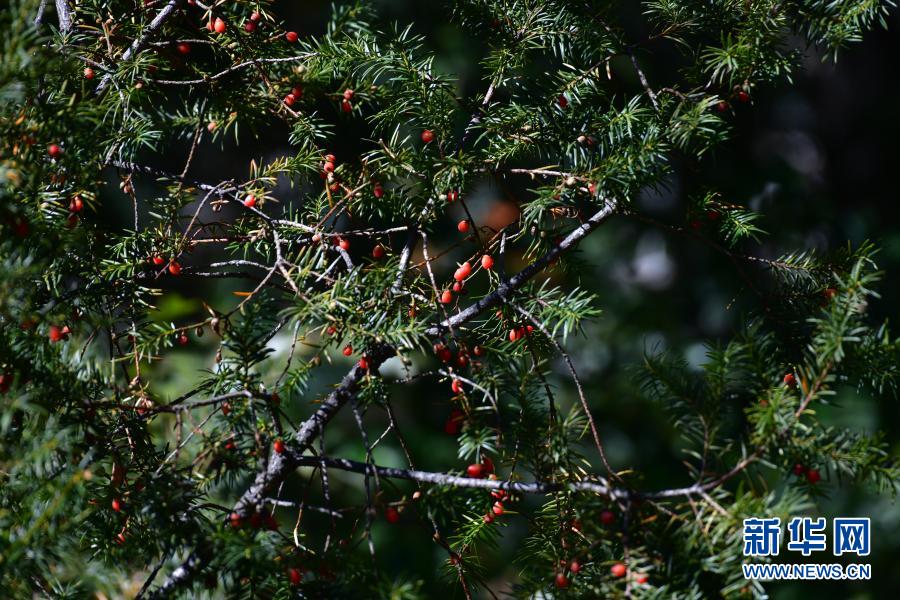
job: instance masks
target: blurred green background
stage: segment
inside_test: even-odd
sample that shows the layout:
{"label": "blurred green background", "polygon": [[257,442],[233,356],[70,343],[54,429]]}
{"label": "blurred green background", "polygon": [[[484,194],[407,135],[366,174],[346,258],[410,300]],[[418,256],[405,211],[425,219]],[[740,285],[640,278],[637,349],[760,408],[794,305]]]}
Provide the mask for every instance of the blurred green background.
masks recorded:
{"label": "blurred green background", "polygon": [[[720,191],[723,201],[747,205],[765,214],[760,226],[770,234],[758,245],[742,248],[749,254],[770,258],[792,251],[810,249],[825,251],[871,239],[881,248],[878,262],[885,271],[881,301],[871,307],[873,318],[896,318],[900,312],[900,232],[895,223],[900,155],[900,13],[893,11],[889,30],[873,30],[864,41],[845,50],[835,65],[809,48],[792,86],[754,90],[752,105],[736,107],[732,140],[705,158],[674,157],[675,169],[665,188],[644,193],[635,203],[644,212],[662,221],[683,225],[689,197],[710,189]],[[665,349],[684,355],[693,366],[704,361],[705,344],[728,339],[760,305],[730,261],[697,240],[624,217],[611,221],[580,247],[579,258],[587,266],[579,281],[557,281],[567,287],[579,284],[598,294],[604,315],[566,344],[583,379],[614,468],[640,470],[649,490],[686,483],[674,432],[665,414],[640,396],[631,376],[644,352]],[[775,598],[889,598],[900,592],[900,512],[893,500],[829,483],[819,501],[822,516],[871,516],[873,520],[873,582],[784,584],[770,587]],[[474,95],[483,87],[479,64],[488,46],[448,21],[448,9],[433,1],[385,0],[378,3],[385,28],[393,22],[412,23],[438,57],[436,68],[459,78],[461,94]],[[393,386],[395,410],[421,469],[461,468],[453,438],[442,432],[449,409],[447,383],[425,382]],[[446,597],[439,573],[446,556],[431,540],[429,528],[406,517],[398,526],[379,520],[375,528],[378,562],[388,576],[423,580],[428,597]],[[290,151],[285,130],[275,127],[241,135],[241,147],[203,145],[190,174],[203,181],[245,177],[250,158],[270,158]],[[900,411],[895,397],[860,397],[855,390],[841,390],[835,406],[823,411],[829,422],[866,431],[885,430],[896,453],[900,439]],[[159,319],[187,322],[201,310],[201,299],[224,309],[239,301],[229,292],[249,288],[239,283],[215,283],[203,288],[184,280],[167,291],[160,304]],[[215,342],[208,335],[157,366],[156,392],[176,396],[212,364]],[[486,182],[469,192],[478,220],[510,219],[510,199],[527,198],[527,182],[510,181],[501,186]],[[282,1],[277,11],[303,34],[322,33],[330,8],[326,1],[310,0],[300,3]],[[504,551],[486,562],[500,592],[516,576],[507,558],[526,533],[522,520],[511,519],[503,537]],[[365,456],[352,417],[345,414],[329,431],[325,441],[332,455],[357,459]],[[335,106],[323,105],[320,109],[339,123],[336,142],[328,148],[348,160],[365,146],[358,123],[336,116]],[[334,365],[321,369],[307,397],[291,399],[289,411],[295,418],[309,413],[308,403],[340,378],[350,362],[339,356]],[[670,79],[679,63],[672,47],[658,46],[645,66],[650,82]],[[338,506],[363,502],[362,480],[358,475],[331,473]],[[616,17],[634,41],[646,35],[637,5]],[[559,363],[553,383],[565,404],[576,400],[570,378]],[[406,466],[398,446],[384,443],[376,452],[377,463]],[[282,366],[289,339],[281,336],[273,340],[278,352],[271,366],[273,379]],[[623,68],[609,85],[634,93],[638,89]],[[327,518],[306,520],[310,531],[327,531]],[[745,270],[756,281],[765,282],[767,273],[750,265]],[[186,148],[174,148],[171,167],[181,166]],[[108,217],[128,224],[130,206]],[[378,415],[369,416],[370,431],[381,431]],[[110,181],[109,193],[114,197],[116,182]],[[193,260],[209,259],[198,250]],[[275,193],[296,197],[285,188]],[[299,352],[312,352],[302,343]]]}

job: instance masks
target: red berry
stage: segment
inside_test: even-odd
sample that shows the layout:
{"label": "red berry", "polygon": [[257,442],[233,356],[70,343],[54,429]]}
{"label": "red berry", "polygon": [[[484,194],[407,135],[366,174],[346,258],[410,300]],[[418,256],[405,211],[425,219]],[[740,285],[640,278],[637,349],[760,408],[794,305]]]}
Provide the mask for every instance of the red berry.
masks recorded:
{"label": "red berry", "polygon": [[59,342],[60,340],[64,339],[65,335],[63,328],[56,325],[51,325],[48,330],[48,334],[49,340],[53,343]]}
{"label": "red berry", "polygon": [[649,579],[647,574],[640,574],[635,577],[635,582],[638,584],[643,585],[647,583],[648,579]]}
{"label": "red berry", "polygon": [[385,517],[388,522],[392,524],[397,523],[400,519],[400,515],[398,510],[394,506],[390,506],[385,509]]}
{"label": "red berry", "polygon": [[222,19],[217,17],[214,22],[213,28],[215,32],[220,34],[225,32],[226,28],[226,23]]}
{"label": "red berry", "polygon": [[557,100],[560,107],[565,109],[568,105],[568,100],[565,95],[560,95]]}
{"label": "red berry", "polygon": [[352,346],[349,344],[344,347],[342,351],[344,356],[351,356],[353,352]]}
{"label": "red berry", "polygon": [[274,442],[273,447],[274,451],[278,454],[282,454],[283,453],[285,448],[284,443],[281,439],[276,439]]}
{"label": "red berry", "polygon": [[175,276],[180,274],[182,268],[180,264],[176,261],[172,260],[169,264],[168,269],[169,273]]}
{"label": "red berry", "polygon": [[358,364],[359,368],[363,370],[368,370],[369,368],[368,362],[366,358],[362,357],[359,361]]}
{"label": "red berry", "polygon": [[569,581],[563,572],[558,572],[555,577],[555,584],[557,588],[564,589],[569,586]]}
{"label": "red berry", "polygon": [[334,335],[336,331],[336,328],[333,326],[329,326],[326,331],[328,335]]}
{"label": "red berry", "polygon": [[244,28],[247,33],[252,33],[256,30],[257,26],[255,22],[251,21],[247,21],[244,25]]}
{"label": "red berry", "polygon": [[481,261],[482,267],[487,270],[491,270],[494,264],[493,258],[489,255],[483,255]]}
{"label": "red berry", "polygon": [[285,38],[289,43],[294,43],[298,41],[299,37],[297,33],[293,31],[289,31],[285,33]]}
{"label": "red berry", "polygon": [[341,238],[340,238],[338,242],[338,246],[343,250],[345,251],[349,250],[350,246],[350,244],[348,240]]}
{"label": "red berry", "polygon": [[460,430],[462,421],[464,420],[465,416],[463,412],[457,409],[453,409],[449,415],[445,424],[445,432],[452,435],[456,435]]}
{"label": "red berry", "polygon": [[749,101],[750,100],[750,96],[746,91],[742,90],[738,92],[737,97],[740,102],[745,103]]}
{"label": "red berry", "polygon": [[509,340],[510,342],[514,342],[518,340],[519,338],[519,332],[515,329],[511,329],[509,332]]}
{"label": "red berry", "polygon": [[471,273],[471,267],[470,262],[466,261],[457,269],[454,275],[454,279],[457,281],[462,281],[466,279]]}
{"label": "red berry", "polygon": [[343,92],[343,96],[344,100],[351,100],[354,96],[355,93],[354,90],[348,88]]}
{"label": "red berry", "polygon": [[345,99],[341,101],[341,108],[343,112],[348,113],[352,111],[352,105],[350,101]]}
{"label": "red berry", "polygon": [[289,94],[284,97],[283,102],[284,104],[288,106],[292,106],[295,102],[296,98],[293,94]]}
{"label": "red berry", "polygon": [[806,474],[806,477],[809,483],[813,485],[817,483],[821,480],[821,475],[817,469],[809,469]]}
{"label": "red berry", "polygon": [[246,197],[243,202],[244,206],[248,208],[253,208],[256,204],[257,201],[255,196],[251,194]]}
{"label": "red berry", "polygon": [[798,463],[793,466],[792,471],[795,475],[799,476],[803,475],[806,471],[806,467],[802,464]]}
{"label": "red berry", "polygon": [[613,524],[616,520],[615,514],[609,510],[603,510],[600,514],[600,520],[602,524],[608,526]]}
{"label": "red berry", "polygon": [[459,196],[459,192],[456,190],[451,190],[447,192],[447,200],[450,204],[451,203],[455,202],[457,200]]}
{"label": "red berry", "polygon": [[56,144],[52,144],[48,146],[47,152],[50,157],[54,159],[59,158],[62,154],[62,150],[60,146]]}
{"label": "red berry", "polygon": [[476,463],[467,465],[466,472],[469,477],[476,478],[480,478],[484,477],[485,473],[484,465]]}
{"label": "red berry", "polygon": [[331,154],[326,154],[324,158],[325,162],[332,162],[332,163],[336,162],[336,159],[335,155]]}
{"label": "red berry", "polygon": [[504,514],[505,509],[502,503],[498,501],[498,502],[494,503],[493,507],[492,508],[492,512],[498,516]]}
{"label": "red berry", "polygon": [[295,586],[299,585],[302,581],[302,573],[300,569],[294,568],[293,567],[288,569],[288,577],[291,585]]}
{"label": "red berry", "polygon": [[162,266],[160,265],[164,264],[165,260],[162,256],[156,255],[157,256],[153,256],[151,260],[152,260],[153,264],[157,266]]}
{"label": "red berry", "polygon": [[191,45],[187,42],[181,42],[176,47],[179,53],[183,55],[188,55],[191,51]]}
{"label": "red berry", "polygon": [[335,166],[333,162],[331,161],[326,161],[323,165],[323,171],[327,173],[331,173],[335,170]]}
{"label": "red berry", "polygon": [[237,528],[241,526],[241,518],[239,514],[235,512],[230,514],[229,519],[230,523],[233,528]]}
{"label": "red berry", "polygon": [[718,112],[722,113],[726,112],[729,108],[729,106],[728,102],[722,100],[717,103],[717,108]]}
{"label": "red berry", "polygon": [[254,22],[258,22],[261,18],[261,14],[258,12],[254,11],[250,16],[250,20]]}
{"label": "red berry", "polygon": [[466,220],[462,220],[458,223],[457,228],[460,233],[467,233],[469,230],[470,226],[468,221]]}
{"label": "red berry", "polygon": [[227,416],[230,412],[231,411],[231,407],[229,403],[226,402],[222,404],[222,411],[223,415]]}
{"label": "red berry", "polygon": [[615,563],[611,568],[611,573],[614,577],[619,578],[623,577],[626,573],[627,569],[625,565],[621,563]]}
{"label": "red berry", "polygon": [[301,98],[303,95],[303,90],[302,86],[298,85],[295,85],[292,89],[290,93],[296,97],[294,98]]}
{"label": "red berry", "polygon": [[458,394],[462,393],[463,389],[461,382],[457,379],[453,379],[452,383],[451,384],[451,389],[454,394]]}
{"label": "red berry", "polygon": [[462,293],[463,289],[462,283],[458,282],[455,282],[452,287],[452,291],[455,293]]}
{"label": "red berry", "polygon": [[373,248],[372,253],[373,258],[378,259],[384,257],[385,251],[383,247],[379,244]]}
{"label": "red berry", "polygon": [[184,346],[188,344],[189,343],[189,339],[187,335],[185,333],[181,333],[179,336],[177,342],[178,340],[179,345]]}
{"label": "red berry", "polygon": [[114,498],[111,503],[111,506],[114,512],[120,512],[122,508],[121,502],[116,498]]}
{"label": "red berry", "polygon": [[440,299],[441,303],[446,304],[452,303],[453,299],[453,295],[451,290],[444,290],[442,294]]}
{"label": "red berry", "polygon": [[70,202],[69,206],[69,210],[74,213],[78,213],[82,211],[84,205],[81,196],[75,196]]}
{"label": "red berry", "polygon": [[581,569],[581,567],[580,563],[576,560],[572,560],[569,565],[569,569],[573,574],[577,574]]}
{"label": "red berry", "polygon": [[433,131],[427,129],[422,131],[421,138],[422,142],[426,144],[430,143],[434,139],[434,135]]}
{"label": "red berry", "polygon": [[480,357],[484,354],[484,350],[481,346],[477,345],[473,348],[473,353],[476,357]]}
{"label": "red berry", "polygon": [[125,543],[126,542],[126,538],[123,532],[121,532],[116,536],[117,541],[120,545]]}
{"label": "red berry", "polygon": [[383,197],[384,193],[384,191],[383,187],[379,184],[375,184],[373,188],[373,194],[375,198],[379,198]]}
{"label": "red berry", "polygon": [[83,71],[84,78],[90,80],[94,78],[95,74],[92,68],[88,67],[86,67]]}
{"label": "red berry", "polygon": [[493,514],[494,513],[488,512],[483,517],[483,522],[489,524],[493,522],[495,518]]}
{"label": "red berry", "polygon": [[783,378],[783,383],[788,387],[793,389],[796,385],[796,376],[792,373],[786,373]]}

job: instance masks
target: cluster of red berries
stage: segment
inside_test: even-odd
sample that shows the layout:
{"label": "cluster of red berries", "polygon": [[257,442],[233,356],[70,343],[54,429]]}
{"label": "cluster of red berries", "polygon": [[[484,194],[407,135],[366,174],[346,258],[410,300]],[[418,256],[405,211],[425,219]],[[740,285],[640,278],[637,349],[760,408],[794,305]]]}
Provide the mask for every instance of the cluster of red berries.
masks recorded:
{"label": "cluster of red berries", "polygon": [[302,86],[298,85],[294,85],[291,90],[283,99],[283,103],[288,107],[293,106],[296,101],[303,97],[304,90]]}
{"label": "cluster of red berries", "polygon": [[[273,531],[278,529],[278,523],[272,514],[266,510],[259,512],[254,512],[249,518],[247,524],[253,529],[260,529],[264,526],[268,529]],[[238,529],[242,527],[246,524],[239,513],[233,511],[229,516],[229,522],[232,528]]]}
{"label": "cluster of red berries", "polygon": [[250,16],[248,20],[244,24],[244,28],[247,33],[253,33],[257,29],[259,21],[261,20],[261,16],[259,12],[254,11]]}
{"label": "cluster of red berries", "polygon": [[[499,489],[495,489],[490,492],[491,499],[494,501],[491,508],[483,517],[483,521],[486,523],[492,523],[496,517],[505,513],[505,508],[503,501],[509,499],[509,494],[505,490]],[[493,473],[490,473],[487,477],[493,480],[497,480],[497,476]],[[493,464],[491,463],[491,468],[493,471]]]}
{"label": "cluster of red berries", "polygon": [[[461,294],[465,294],[464,283],[467,278],[472,274],[472,267],[469,261],[465,261],[455,271],[453,277],[455,281],[451,288],[443,291],[440,300],[441,304],[450,304],[453,300],[453,293]],[[492,269],[494,262],[493,258],[489,255],[483,255],[481,261],[481,266],[486,270]]]}
{"label": "cluster of red berries", "polygon": [[486,456],[482,458],[482,463],[474,463],[467,466],[466,473],[468,477],[479,479],[484,478],[494,473],[494,466],[493,462],[490,458]]}
{"label": "cluster of red berries", "polygon": [[214,32],[218,34],[221,34],[225,32],[227,28],[226,22],[220,17],[216,17],[215,19],[210,18],[207,23],[206,27],[210,32]]}
{"label": "cluster of red berries", "polygon": [[821,474],[816,468],[809,468],[801,463],[796,463],[792,470],[793,474],[799,477],[805,477],[810,484],[815,485],[821,480]]}
{"label": "cluster of red berries", "polygon": [[508,337],[510,342],[515,342],[530,334],[534,331],[534,327],[529,324],[522,326],[518,326],[510,330]]}
{"label": "cluster of red berries", "polygon": [[[170,274],[174,276],[179,276],[182,270],[182,267],[179,262],[173,259],[170,259],[167,269]],[[154,255],[150,260],[156,266],[162,266],[165,262],[164,258],[158,255]]]}
{"label": "cluster of red berries", "polygon": [[335,154],[327,154],[324,158],[320,175],[323,179],[327,180],[329,184],[329,190],[332,192],[337,192],[340,188],[340,182],[335,172],[337,167]]}
{"label": "cluster of red berries", "polygon": [[351,112],[353,107],[351,101],[355,94],[354,90],[348,88],[344,91],[342,95],[341,106],[341,110],[346,113]]}
{"label": "cluster of red berries", "polygon": [[[465,368],[469,363],[469,351],[464,347],[460,347],[459,351],[454,360],[454,352],[442,343],[438,343],[433,346],[434,352],[438,359],[445,363],[455,362],[456,366],[460,368]],[[484,355],[484,350],[481,346],[477,345],[472,348],[472,354],[477,357]]]}

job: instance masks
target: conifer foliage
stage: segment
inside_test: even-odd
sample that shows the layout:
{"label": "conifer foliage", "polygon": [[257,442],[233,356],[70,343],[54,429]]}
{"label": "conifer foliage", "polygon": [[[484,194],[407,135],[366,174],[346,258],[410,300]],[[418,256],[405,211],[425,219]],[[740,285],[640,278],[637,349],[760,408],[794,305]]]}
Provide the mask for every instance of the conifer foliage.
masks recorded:
{"label": "conifer foliage", "polygon": [[[694,161],[727,139],[735,111],[751,111],[757,90],[788,84],[802,54],[787,39],[798,35],[829,56],[882,22],[891,4],[871,1],[650,0],[640,3],[641,34],[617,21],[632,2],[551,0],[446,0],[447,19],[483,41],[482,87],[467,92],[436,62],[413,23],[385,22],[371,1],[336,2],[326,30],[314,35],[292,29],[270,0],[12,1],[0,17],[0,308],[0,590],[9,598],[110,596],[197,597],[205,591],[233,597],[423,597],[413,572],[404,580],[384,576],[378,554],[396,539],[372,534],[377,527],[407,528],[441,550],[448,595],[480,598],[498,577],[485,566],[512,521],[528,532],[507,561],[505,593],[517,597],[642,597],[763,596],[764,588],[741,578],[740,523],[749,516],[796,516],[829,487],[855,481],[889,494],[897,490],[898,470],[881,439],[825,425],[816,416],[841,382],[886,395],[897,385],[900,346],[887,328],[867,317],[879,277],[871,244],[824,257],[799,250],[773,261],[754,256],[754,243],[764,236],[759,214],[712,191],[695,198],[672,229],[745,266],[759,310],[729,342],[711,347],[702,370],[664,353],[648,353],[632,382],[678,425],[686,469],[680,487],[662,487],[608,458],[594,408],[567,348],[589,321],[617,308],[571,282],[595,267],[578,260],[578,245],[595,232],[643,215],[634,201],[642,190],[662,185],[674,159]],[[423,380],[441,383],[442,435],[456,440],[459,460],[427,471],[404,434],[433,426],[404,419],[392,393]],[[243,172],[199,179],[198,155],[251,146],[258,130],[279,129],[289,152],[256,156]],[[525,182],[516,218],[494,227],[468,201],[484,182]],[[166,317],[167,296],[180,285],[203,291],[225,280],[236,293],[209,298],[191,319]],[[199,346],[211,350],[204,370],[171,378],[179,357]],[[355,505],[333,503],[336,482],[355,482]],[[342,456],[335,426],[366,451]],[[654,64],[678,61],[677,76],[658,81]],[[547,382],[553,370],[565,373],[564,390]],[[377,462],[387,446],[403,463]],[[349,125],[360,133],[350,144],[339,138]]]}

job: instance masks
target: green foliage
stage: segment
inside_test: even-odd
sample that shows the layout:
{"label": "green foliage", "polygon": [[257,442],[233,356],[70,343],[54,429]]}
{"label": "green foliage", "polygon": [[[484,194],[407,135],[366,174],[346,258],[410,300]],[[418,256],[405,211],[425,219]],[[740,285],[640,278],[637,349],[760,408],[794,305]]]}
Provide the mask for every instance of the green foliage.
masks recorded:
{"label": "green foliage", "polygon": [[[514,597],[764,597],[766,589],[741,577],[740,524],[745,516],[791,516],[808,511],[828,487],[846,481],[894,494],[900,477],[891,447],[880,435],[827,425],[818,412],[857,391],[883,396],[898,386],[900,342],[869,314],[880,276],[870,243],[825,256],[799,249],[774,260],[758,258],[765,216],[709,188],[688,204],[685,223],[658,223],[635,201],[643,191],[665,187],[678,162],[708,157],[732,134],[731,111],[760,87],[787,84],[802,55],[787,44],[789,33],[834,52],[885,19],[890,2],[643,1],[639,26],[629,26],[628,3],[575,3],[558,0],[460,0],[443,4],[456,33],[482,48],[476,91],[450,70],[415,23],[391,23],[370,2],[337,3],[324,29],[291,42],[273,2],[66,2],[73,24],[38,0],[15,0],[0,15],[0,391],[0,589],[6,597],[129,597],[135,577],[161,595],[197,596],[203,583],[231,598],[360,597],[428,598],[424,574],[385,572],[380,552],[395,550],[401,524],[436,542],[446,585],[477,593],[514,564],[503,591]],[[683,469],[661,483],[607,457],[597,423],[600,401],[584,390],[567,347],[600,345],[589,325],[619,308],[589,283],[617,257],[600,264],[570,255],[597,226],[626,215],[696,238],[737,265],[762,266],[747,287],[762,300],[734,338],[710,344],[699,366],[672,352],[647,352],[631,391],[664,410]],[[439,382],[445,398],[412,391],[421,406],[394,412],[396,388]],[[466,464],[497,477],[497,490],[465,476]],[[788,475],[796,463],[821,470],[823,483]],[[505,543],[515,523],[528,530],[512,554]],[[450,412],[440,441],[429,422]],[[619,561],[628,564],[625,578],[609,571]],[[223,32],[204,28],[222,18]],[[365,466],[340,461],[365,456]]]}

